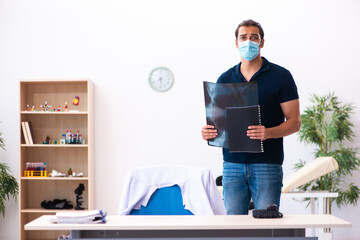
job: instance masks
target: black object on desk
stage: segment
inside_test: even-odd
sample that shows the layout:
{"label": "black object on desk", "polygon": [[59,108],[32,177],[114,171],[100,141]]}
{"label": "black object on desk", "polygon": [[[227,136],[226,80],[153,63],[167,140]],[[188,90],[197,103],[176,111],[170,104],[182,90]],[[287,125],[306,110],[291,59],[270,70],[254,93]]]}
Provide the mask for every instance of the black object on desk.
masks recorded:
{"label": "black object on desk", "polygon": [[267,209],[261,209],[253,210],[253,212],[252,213],[254,218],[282,218],[283,216],[283,214],[277,210],[277,205],[275,204],[270,204],[272,205],[268,205]]}

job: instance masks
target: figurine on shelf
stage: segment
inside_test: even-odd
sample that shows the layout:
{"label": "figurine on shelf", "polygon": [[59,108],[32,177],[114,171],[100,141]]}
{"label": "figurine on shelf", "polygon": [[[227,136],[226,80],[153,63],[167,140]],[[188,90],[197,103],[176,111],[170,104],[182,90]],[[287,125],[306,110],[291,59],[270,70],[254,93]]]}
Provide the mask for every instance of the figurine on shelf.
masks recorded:
{"label": "figurine on shelf", "polygon": [[69,109],[67,101],[65,101],[64,111],[67,112],[69,112]]}
{"label": "figurine on shelf", "polygon": [[74,106],[78,106],[79,104],[80,99],[79,96],[75,96],[75,97],[72,102],[72,103]]}
{"label": "figurine on shelf", "polygon": [[82,194],[85,189],[84,184],[79,184],[79,186],[75,189],[76,199],[76,205],[75,210],[84,210],[83,206],[82,208],[81,206],[83,201],[82,199],[83,199],[81,195],[82,195]]}
{"label": "figurine on shelf", "polygon": [[47,101],[45,101],[44,105],[40,105],[40,107],[41,107],[43,112],[47,112],[49,108],[50,110],[51,108],[51,106],[47,104]]}
{"label": "figurine on shelf", "polygon": [[61,106],[59,105],[57,109],[57,112],[61,112]]}
{"label": "figurine on shelf", "polygon": [[50,138],[51,137],[47,136],[45,142],[44,140],[43,144],[50,144]]}
{"label": "figurine on shelf", "polygon": [[27,110],[25,111],[31,111],[30,105],[28,103],[27,105]]}

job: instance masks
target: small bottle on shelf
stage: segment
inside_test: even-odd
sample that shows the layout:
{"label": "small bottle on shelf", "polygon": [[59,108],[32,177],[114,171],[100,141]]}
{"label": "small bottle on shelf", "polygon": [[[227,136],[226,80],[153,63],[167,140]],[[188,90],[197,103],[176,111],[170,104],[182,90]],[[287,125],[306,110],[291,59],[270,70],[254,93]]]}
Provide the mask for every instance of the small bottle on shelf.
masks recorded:
{"label": "small bottle on shelf", "polygon": [[76,134],[76,138],[75,143],[77,144],[81,143],[79,141],[80,130],[78,130]]}
{"label": "small bottle on shelf", "polygon": [[68,139],[69,137],[68,142],[70,144],[71,144],[72,136],[71,130],[69,130],[69,134]]}
{"label": "small bottle on shelf", "polygon": [[62,134],[62,138],[60,140],[60,144],[65,144],[66,142],[66,134]]}
{"label": "small bottle on shelf", "polygon": [[69,168],[68,173],[68,177],[72,177],[73,173],[73,172],[71,168]]}
{"label": "small bottle on shelf", "polygon": [[71,142],[69,143],[74,144],[75,142],[75,134],[71,134]]}
{"label": "small bottle on shelf", "polygon": [[68,138],[69,130],[66,130],[65,139],[65,144],[68,144]]}

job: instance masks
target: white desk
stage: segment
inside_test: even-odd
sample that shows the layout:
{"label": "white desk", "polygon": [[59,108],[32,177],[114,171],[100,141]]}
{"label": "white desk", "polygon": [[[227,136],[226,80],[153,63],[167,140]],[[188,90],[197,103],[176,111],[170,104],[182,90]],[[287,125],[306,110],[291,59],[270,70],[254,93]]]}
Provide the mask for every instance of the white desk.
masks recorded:
{"label": "white desk", "polygon": [[318,239],[315,237],[305,238],[305,228],[351,228],[351,223],[330,215],[286,215],[282,218],[274,219],[256,219],[249,215],[240,215],[190,216],[107,216],[107,224],[52,224],[49,220],[54,215],[44,215],[25,225],[25,230],[71,230],[71,234],[74,239],[88,239],[96,237],[99,239],[126,239],[131,238],[144,239],[150,237],[169,239],[190,238],[202,239],[200,238],[224,239],[228,238],[235,239],[247,239],[251,236],[257,239],[268,239],[270,236],[273,239],[280,239],[279,237],[286,237],[281,239]]}

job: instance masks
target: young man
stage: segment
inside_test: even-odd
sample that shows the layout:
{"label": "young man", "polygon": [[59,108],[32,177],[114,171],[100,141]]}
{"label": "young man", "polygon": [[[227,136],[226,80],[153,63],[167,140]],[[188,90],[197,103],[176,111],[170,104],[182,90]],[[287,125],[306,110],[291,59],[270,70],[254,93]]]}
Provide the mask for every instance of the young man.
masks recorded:
{"label": "young man", "polygon": [[[232,83],[256,81],[258,85],[258,92],[262,126],[249,126],[247,136],[252,139],[263,139],[264,153],[230,153],[227,148],[223,148],[223,192],[226,210],[228,214],[247,214],[251,198],[253,199],[255,209],[266,209],[269,204],[275,204],[279,206],[282,183],[282,165],[284,157],[283,146],[283,137],[299,131],[300,125],[300,118],[297,88],[290,72],[284,68],[270,62],[260,55],[260,51],[264,46],[264,33],[260,24],[252,20],[246,20],[239,24],[235,32],[235,44],[239,51],[241,58],[241,62],[222,74],[216,83]],[[207,140],[217,137],[217,130],[212,125],[207,125],[202,128],[202,139]]]}

